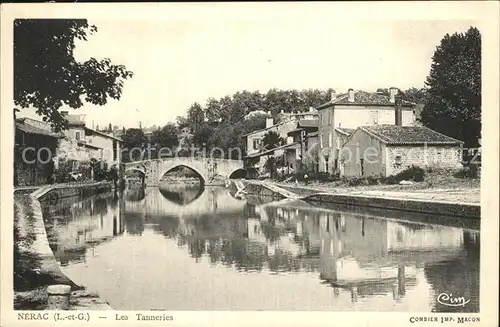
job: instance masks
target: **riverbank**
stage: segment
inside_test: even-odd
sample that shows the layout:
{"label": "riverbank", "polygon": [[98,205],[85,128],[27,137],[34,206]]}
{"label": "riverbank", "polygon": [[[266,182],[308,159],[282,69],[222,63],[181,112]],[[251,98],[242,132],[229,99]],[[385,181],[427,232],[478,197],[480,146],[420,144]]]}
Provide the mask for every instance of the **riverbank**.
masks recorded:
{"label": "riverbank", "polygon": [[72,290],[70,309],[81,309],[102,310],[111,309],[107,303],[103,301],[95,294],[88,293],[83,286],[76,284],[62,272],[59,265],[54,256],[47,237],[40,201],[58,199],[71,196],[85,194],[94,194],[111,190],[111,183],[99,183],[59,184],[40,187],[28,195],[23,192],[14,193],[14,221],[15,237],[14,242],[15,272],[14,308],[18,310],[43,309],[46,305],[48,296],[46,288],[50,285],[59,284],[70,285]]}
{"label": "riverbank", "polygon": [[[435,187],[430,186],[429,183],[414,183],[410,185],[368,185],[351,187],[339,185],[335,183],[310,183],[306,184],[302,182],[279,182],[268,180],[258,181],[246,180],[244,192],[250,194],[263,194],[255,185],[267,188],[268,192],[280,194],[284,197],[302,199],[312,203],[318,202],[339,204],[345,206],[355,206],[424,213],[429,214],[444,215],[475,219],[480,219],[480,191],[479,187],[466,188],[459,184],[449,184],[456,187],[438,188],[442,184],[434,183]],[[473,184],[470,180],[464,182]]]}

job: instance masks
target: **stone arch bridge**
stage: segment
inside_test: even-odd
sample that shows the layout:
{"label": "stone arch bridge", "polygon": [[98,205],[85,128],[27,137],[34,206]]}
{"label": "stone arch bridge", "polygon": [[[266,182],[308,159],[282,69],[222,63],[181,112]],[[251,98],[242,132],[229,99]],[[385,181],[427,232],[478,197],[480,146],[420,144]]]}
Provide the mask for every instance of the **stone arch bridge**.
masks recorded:
{"label": "stone arch bridge", "polygon": [[146,186],[157,186],[164,175],[174,168],[181,166],[189,168],[196,172],[203,184],[209,184],[217,178],[228,179],[238,174],[245,174],[243,160],[204,158],[182,157],[175,157],[171,158],[156,159],[126,163],[122,163],[122,174],[132,171],[137,171],[143,174]]}

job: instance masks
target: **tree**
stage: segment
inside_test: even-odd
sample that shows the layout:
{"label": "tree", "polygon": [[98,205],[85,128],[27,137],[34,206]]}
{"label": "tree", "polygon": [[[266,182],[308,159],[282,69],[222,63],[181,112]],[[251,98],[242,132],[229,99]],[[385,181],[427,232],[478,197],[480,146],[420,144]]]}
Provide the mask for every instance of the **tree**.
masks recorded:
{"label": "tree", "polygon": [[[281,145],[285,144],[285,140],[276,132],[272,131],[268,131],[264,136],[262,141],[264,149],[267,150],[275,149]],[[276,171],[277,161],[278,161],[275,157],[271,155],[272,153],[268,154],[268,159],[265,164],[265,168],[270,172],[270,177],[273,178],[276,176]]]}
{"label": "tree", "polygon": [[466,146],[478,146],[481,128],[481,35],[477,28],[472,27],[465,33],[446,34],[437,48],[433,56],[431,69],[426,81],[426,85],[428,89],[428,100],[421,114],[421,120],[424,125],[439,132],[458,139],[464,141]]}
{"label": "tree", "polygon": [[277,132],[273,131],[268,131],[264,136],[262,141],[263,145],[263,146],[266,150],[270,150],[285,144],[285,141]]}
{"label": "tree", "polygon": [[425,105],[427,103],[428,99],[428,93],[426,89],[424,88],[416,88],[412,87],[407,90],[401,91],[400,94],[401,98],[407,101],[409,101],[417,104],[421,104]]}
{"label": "tree", "polygon": [[200,104],[196,102],[191,105],[187,112],[187,121],[190,126],[194,129],[198,128],[204,121],[205,115],[204,117],[204,112]]}
{"label": "tree", "polygon": [[154,143],[156,148],[168,148],[173,152],[178,145],[179,144],[178,133],[177,127],[172,123],[168,123],[160,129],[154,130],[151,137],[151,142]]}
{"label": "tree", "polygon": [[135,128],[131,128],[126,130],[123,136],[122,134],[123,146],[124,150],[122,160],[123,162],[127,162],[141,160],[141,152],[146,146],[148,142],[147,138],[144,134],[142,130]]}
{"label": "tree", "polygon": [[194,132],[193,139],[192,139],[195,146],[200,147],[204,147],[208,145],[210,148],[210,144],[206,144],[214,132],[215,128],[206,122],[203,122],[196,128]]}
{"label": "tree", "polygon": [[86,19],[15,19],[14,24],[14,104],[26,108],[32,105],[45,122],[49,122],[57,131],[66,128],[66,121],[58,111],[64,104],[75,109],[83,106],[82,98],[87,102],[97,105],[105,105],[109,98],[120,100],[124,81],[133,76],[132,72],[127,70],[125,66],[112,64],[110,59],[98,60],[94,58],[81,62],[74,60],[75,39],[86,41],[89,36],[97,32],[97,27],[89,25]]}

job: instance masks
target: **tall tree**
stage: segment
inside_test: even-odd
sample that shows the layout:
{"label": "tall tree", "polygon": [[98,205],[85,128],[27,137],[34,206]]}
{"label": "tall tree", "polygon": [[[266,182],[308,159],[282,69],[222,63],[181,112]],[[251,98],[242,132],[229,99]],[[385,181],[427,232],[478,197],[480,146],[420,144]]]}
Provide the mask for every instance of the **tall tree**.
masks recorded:
{"label": "tall tree", "polygon": [[86,101],[96,105],[106,105],[108,98],[117,99],[121,98],[124,81],[133,76],[132,72],[127,70],[125,66],[112,64],[110,59],[99,60],[92,58],[83,62],[79,62],[74,58],[75,40],[84,40],[97,31],[97,27],[89,25],[86,19],[16,19],[14,23],[14,101],[16,105],[26,108],[32,105],[44,121],[48,122],[57,130],[66,128],[66,121],[58,111],[64,104],[75,109],[83,106],[82,98]]}
{"label": "tall tree", "polygon": [[161,147],[170,149],[173,152],[178,145],[179,144],[177,127],[172,123],[168,123],[160,129],[157,129],[152,132],[151,142],[155,144],[155,147]]}
{"label": "tall tree", "polygon": [[148,141],[147,137],[146,137],[141,129],[135,128],[131,128],[126,130],[126,132],[122,136],[123,144],[122,161],[127,162],[141,160],[141,154],[147,145]]}
{"label": "tall tree", "polygon": [[201,126],[201,125],[204,121],[205,116],[202,108],[200,104],[196,102],[191,105],[192,106],[188,109],[187,116],[187,121],[192,128],[195,129]]}
{"label": "tall tree", "polygon": [[426,81],[429,97],[421,115],[421,120],[424,125],[439,132],[458,139],[464,141],[466,146],[477,146],[481,130],[481,34],[477,28],[471,27],[467,32],[463,33],[446,34],[437,48],[433,56],[431,69]]}

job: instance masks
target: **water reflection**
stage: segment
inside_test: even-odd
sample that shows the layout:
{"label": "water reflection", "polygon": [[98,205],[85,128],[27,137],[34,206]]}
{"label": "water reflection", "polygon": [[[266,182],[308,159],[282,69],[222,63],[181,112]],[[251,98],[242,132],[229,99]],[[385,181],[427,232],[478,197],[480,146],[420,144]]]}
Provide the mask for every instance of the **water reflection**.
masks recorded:
{"label": "water reflection", "polygon": [[[57,259],[87,284],[94,285],[96,291],[105,293],[121,309],[149,309],[145,301],[124,300],[106,286],[94,284],[111,259],[115,269],[122,269],[120,276],[143,274],[154,281],[155,272],[170,276],[159,281],[166,288],[175,288],[178,299],[166,299],[159,293],[151,301],[180,309],[301,310],[412,310],[477,312],[479,307],[479,232],[475,230],[399,219],[390,219],[316,207],[300,202],[269,203],[263,198],[236,199],[225,188],[183,189],[177,186],[169,189],[148,188],[144,190],[126,190],[121,198],[116,195],[97,196],[55,207],[49,205],[43,206],[53,219],[46,227]],[[445,307],[434,301],[442,291],[472,299],[466,307]],[[124,247],[138,254],[133,261],[127,258],[117,261],[105,255],[101,257],[91,254],[95,247],[119,257]],[[146,292],[155,292],[144,279],[129,279],[118,287]],[[246,287],[234,285],[247,282],[248,274],[255,276],[251,283],[255,299],[269,298],[269,292],[276,288],[269,300],[249,300]],[[210,282],[201,285],[185,274],[194,274],[197,270],[202,271],[200,278],[210,278]],[[159,253],[153,271],[145,267],[152,264],[145,259],[152,253]],[[83,274],[78,262],[86,262],[90,273]],[[197,296],[191,296],[188,289],[197,285]],[[213,297],[217,292],[225,292],[227,298]],[[185,255],[175,255],[170,243]],[[190,259],[199,268],[191,268]],[[159,254],[165,246],[169,252]],[[294,287],[286,286],[290,278]]]}

